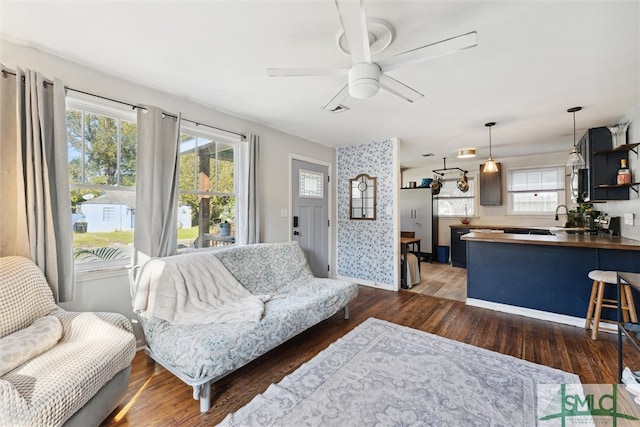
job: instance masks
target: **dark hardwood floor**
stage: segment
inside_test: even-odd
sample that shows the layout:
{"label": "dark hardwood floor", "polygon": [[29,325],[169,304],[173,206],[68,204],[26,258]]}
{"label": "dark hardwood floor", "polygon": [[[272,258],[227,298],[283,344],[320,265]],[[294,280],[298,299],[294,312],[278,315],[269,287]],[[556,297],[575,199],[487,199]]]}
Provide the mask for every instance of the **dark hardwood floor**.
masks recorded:
{"label": "dark hardwood floor", "polygon": [[[350,305],[350,320],[344,320],[341,312],[294,338],[220,381],[212,386],[213,403],[210,412],[203,414],[199,412],[199,403],[192,398],[192,389],[140,352],[135,356],[129,390],[120,405],[103,424],[103,426],[209,426],[220,422],[228,413],[236,411],[271,384],[279,381],[367,318],[375,317],[562,370],[578,374],[583,383],[616,383],[617,358],[616,347],[616,335],[602,332],[598,341],[592,341],[583,329],[467,306],[462,302],[438,298],[410,292],[393,292],[360,286],[360,294]],[[635,369],[640,369],[640,357],[626,345],[625,350],[625,362]]]}

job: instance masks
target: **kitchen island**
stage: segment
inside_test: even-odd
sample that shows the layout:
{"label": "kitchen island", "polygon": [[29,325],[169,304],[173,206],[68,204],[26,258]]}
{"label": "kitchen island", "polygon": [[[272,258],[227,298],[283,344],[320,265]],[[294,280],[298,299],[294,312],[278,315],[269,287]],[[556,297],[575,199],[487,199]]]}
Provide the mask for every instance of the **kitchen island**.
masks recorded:
{"label": "kitchen island", "polygon": [[[467,245],[467,303],[505,311],[577,325],[584,324],[592,283],[588,276],[589,271],[597,269],[640,273],[640,241],[619,237],[571,234],[558,231],[553,235],[540,235],[472,232],[460,237]],[[615,320],[615,310],[604,309],[603,318]],[[615,286],[610,286],[605,297],[615,298]],[[637,308],[640,301],[640,295],[633,294]]]}

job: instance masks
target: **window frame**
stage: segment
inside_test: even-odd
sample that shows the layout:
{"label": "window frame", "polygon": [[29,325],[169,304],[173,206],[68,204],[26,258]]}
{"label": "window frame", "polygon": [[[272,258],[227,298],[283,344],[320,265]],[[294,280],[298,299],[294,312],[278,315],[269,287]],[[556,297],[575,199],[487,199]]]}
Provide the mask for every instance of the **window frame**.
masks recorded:
{"label": "window frame", "polygon": [[[478,198],[477,196],[478,192],[476,187],[477,181],[476,176],[467,174],[467,180],[469,181],[470,189],[473,188],[473,195],[467,195],[468,193],[460,192],[461,196],[448,196],[440,194],[434,196],[435,200],[445,199],[449,200],[454,199],[466,199],[471,201],[470,205],[473,207],[473,214],[465,216],[463,212],[452,214],[444,214],[440,212],[440,205],[438,202],[437,211],[437,216],[444,218],[472,218],[478,216]],[[448,179],[444,179],[443,182],[451,182],[455,186],[458,178],[450,178]]]}
{"label": "window frame", "polygon": [[[567,184],[566,181],[566,169],[565,165],[552,164],[552,165],[517,167],[507,169],[507,215],[512,216],[547,217],[555,211],[559,205],[565,204]],[[560,188],[549,189],[539,188],[541,189],[512,190],[513,173],[523,171],[537,171],[542,172],[546,170],[554,170],[558,173],[559,179],[556,184],[560,184]],[[525,193],[556,193],[557,197],[557,203],[553,210],[545,211],[515,211],[515,206],[514,195]]]}
{"label": "window frame", "polygon": [[[93,96],[73,93],[65,98],[65,116],[69,110],[80,111],[84,114],[94,114],[121,121],[132,122],[137,126],[137,113],[130,107],[111,101],[101,99]],[[92,271],[126,268],[130,267],[132,262],[132,256],[110,260],[96,260],[92,261],[74,260],[74,265],[76,272],[81,273]],[[117,151],[117,163],[118,167],[117,178],[117,185],[75,183],[69,180],[69,189],[103,190],[107,191],[111,190],[135,192],[135,186],[120,185],[121,149],[122,143],[120,122],[117,129],[118,146]],[[82,152],[82,181],[86,180],[86,154],[85,147],[83,143]],[[137,170],[137,143],[136,145],[136,172]],[[82,134],[83,141],[85,129],[83,125]]]}
{"label": "window frame", "polygon": [[[238,173],[240,158],[240,144],[241,140],[221,134],[214,129],[208,130],[209,129],[186,123],[182,123],[180,127],[180,135],[186,134],[195,137],[208,139],[216,142],[216,153],[218,152],[217,148],[217,144],[225,144],[233,147],[233,192],[192,190],[189,191],[180,189],[180,185],[178,185],[178,198],[183,194],[191,194],[200,196],[223,197],[234,197],[235,201],[234,212],[234,221],[237,225],[238,217],[238,202],[240,197],[239,186],[239,173]],[[183,250],[178,249],[178,253],[185,251],[210,251],[216,247],[190,247]],[[216,182],[217,180],[217,174],[219,170],[217,163],[219,160],[216,154]],[[237,245],[237,235],[235,241],[229,245]],[[193,171],[197,174],[197,167]],[[178,203],[176,209],[181,208]],[[197,175],[194,180],[197,184]],[[196,241],[201,237],[198,234]],[[182,173],[179,168],[178,173]],[[179,167],[181,162],[178,161]]]}

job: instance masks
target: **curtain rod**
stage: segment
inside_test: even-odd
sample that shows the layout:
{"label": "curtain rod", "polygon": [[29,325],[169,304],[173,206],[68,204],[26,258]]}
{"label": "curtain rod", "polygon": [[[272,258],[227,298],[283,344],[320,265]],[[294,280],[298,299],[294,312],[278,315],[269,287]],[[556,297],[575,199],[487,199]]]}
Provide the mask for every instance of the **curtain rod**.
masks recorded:
{"label": "curtain rod", "polygon": [[[79,93],[99,98],[105,100],[129,106],[133,109],[137,109],[148,110],[145,107],[128,103],[126,102],[95,94],[65,86],[65,89]],[[196,127],[200,126],[204,126],[210,128],[235,135],[240,136],[243,141],[247,139],[246,135],[209,125],[188,119],[182,117],[181,120],[195,124]],[[3,68],[1,71],[4,78],[8,74],[16,76],[16,72],[9,70]],[[177,119],[177,116],[169,113],[162,113],[166,116],[172,117]],[[54,83],[49,80],[45,80],[45,84],[53,85]],[[24,76],[21,77],[24,83]]]}

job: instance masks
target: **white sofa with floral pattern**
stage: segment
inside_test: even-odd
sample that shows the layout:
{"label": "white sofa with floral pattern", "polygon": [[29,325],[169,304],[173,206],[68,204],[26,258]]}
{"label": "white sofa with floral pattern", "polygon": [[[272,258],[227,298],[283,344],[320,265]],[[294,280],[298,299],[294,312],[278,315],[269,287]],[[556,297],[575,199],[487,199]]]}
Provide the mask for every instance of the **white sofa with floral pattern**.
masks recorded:
{"label": "white sofa with floral pattern", "polygon": [[[344,281],[314,277],[303,252],[297,242],[289,242],[231,247],[208,254],[218,259],[243,287],[253,294],[272,296],[264,305],[264,314],[258,322],[177,325],[154,316],[139,316],[147,344],[145,349],[148,355],[194,389],[194,399],[199,399],[201,412],[207,412],[211,406],[210,387],[212,383],[246,364],[312,326],[330,317],[343,308],[348,319],[347,303],[357,296],[358,289],[356,284]],[[143,265],[136,278],[132,278],[134,297],[145,268]],[[202,254],[195,253],[178,255],[185,258],[193,254],[193,260],[202,261]]]}
{"label": "white sofa with floral pattern", "polygon": [[131,363],[136,351],[136,343],[129,320],[119,313],[75,312],[66,311],[56,305],[52,292],[41,270],[29,259],[16,256],[0,257],[0,426],[97,426],[115,409],[127,390],[130,376]]}

